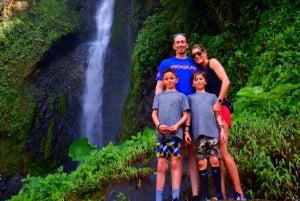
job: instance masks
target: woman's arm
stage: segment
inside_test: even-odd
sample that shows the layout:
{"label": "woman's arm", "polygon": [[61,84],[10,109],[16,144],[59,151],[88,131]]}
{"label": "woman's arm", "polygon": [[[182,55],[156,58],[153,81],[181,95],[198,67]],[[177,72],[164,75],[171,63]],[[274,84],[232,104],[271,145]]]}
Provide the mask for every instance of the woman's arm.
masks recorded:
{"label": "woman's arm", "polygon": [[210,65],[211,69],[215,72],[217,76],[222,83],[221,88],[219,93],[218,98],[224,100],[222,99],[226,98],[230,85],[230,81],[226,72],[224,68],[220,62],[216,59],[210,59]]}
{"label": "woman's arm", "polygon": [[210,66],[213,71],[214,71],[221,82],[221,87],[220,91],[218,95],[218,100],[213,106],[213,110],[216,112],[220,112],[221,110],[221,105],[222,101],[226,98],[229,88],[230,84],[230,81],[224,68],[221,64],[217,59],[210,59]]}

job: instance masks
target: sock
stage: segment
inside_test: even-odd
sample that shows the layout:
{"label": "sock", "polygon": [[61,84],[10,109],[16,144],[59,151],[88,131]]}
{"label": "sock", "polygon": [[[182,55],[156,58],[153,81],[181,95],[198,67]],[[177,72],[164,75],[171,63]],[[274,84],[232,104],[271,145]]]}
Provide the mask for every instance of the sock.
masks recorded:
{"label": "sock", "polygon": [[179,195],[180,191],[179,189],[172,189],[172,199],[176,199],[175,198],[179,199]]}
{"label": "sock", "polygon": [[156,201],[163,201],[163,191],[157,190],[156,191]]}
{"label": "sock", "polygon": [[202,198],[207,198],[208,196],[208,170],[206,169],[204,170],[200,170],[199,173],[200,177],[201,195]]}
{"label": "sock", "polygon": [[221,187],[221,176],[220,167],[212,167],[212,170],[214,181],[216,191],[216,195],[218,196],[222,196]]}

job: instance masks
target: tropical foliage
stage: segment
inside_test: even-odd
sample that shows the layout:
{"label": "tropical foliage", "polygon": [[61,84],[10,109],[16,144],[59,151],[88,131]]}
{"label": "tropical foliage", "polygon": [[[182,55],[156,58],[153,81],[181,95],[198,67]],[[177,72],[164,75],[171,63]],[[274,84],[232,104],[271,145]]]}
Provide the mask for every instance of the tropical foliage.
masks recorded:
{"label": "tropical foliage", "polygon": [[[12,197],[11,201],[48,200],[54,200],[58,201],[69,200],[105,200],[107,189],[112,184],[133,181],[137,182],[137,187],[141,187],[143,178],[149,177],[153,172],[149,164],[155,150],[155,134],[154,130],[146,128],[143,132],[138,133],[130,139],[118,145],[110,144],[103,148],[99,151],[95,151],[95,147],[89,145],[86,139],[80,139],[74,143],[70,149],[70,155],[76,160],[82,161],[75,171],[66,174],[61,167],[56,173],[50,174],[44,177],[39,176],[37,177],[28,176],[24,181],[24,186],[19,194]],[[275,114],[266,119],[260,119],[260,117],[248,115],[249,119],[240,118],[233,127],[231,141],[235,145],[230,147],[231,151],[238,160],[239,167],[244,188],[248,198],[264,198],[270,200],[289,200],[293,201],[299,199],[298,191],[300,187],[298,165],[299,167],[299,126],[296,118],[284,119]],[[121,200],[127,200],[125,195],[120,192],[118,196]],[[300,118],[300,110],[298,109],[295,117]],[[280,121],[276,123],[275,119]]]}
{"label": "tropical foliage", "polygon": [[32,96],[35,92],[29,93],[27,86],[27,79],[33,71],[34,67],[48,49],[63,36],[75,31],[77,27],[78,15],[73,7],[75,4],[68,4],[68,0],[43,0],[39,1],[27,1],[32,3],[25,11],[18,13],[14,16],[0,18],[0,98],[0,122],[1,146],[0,156],[1,160],[1,169],[9,173],[13,173],[19,170],[20,166],[24,161],[24,157],[23,153],[27,134],[33,119],[36,102]]}
{"label": "tropical foliage", "polygon": [[[88,146],[82,148],[86,155],[74,146],[69,156],[83,161],[74,172],[66,173],[60,168],[56,173],[43,177],[27,177],[24,181],[24,187],[18,195],[11,200],[103,200],[107,184],[122,181],[143,178],[152,172],[147,163],[154,153],[154,131],[150,129],[131,137],[135,133],[143,127],[143,121],[148,114],[142,112],[151,104],[152,96],[147,90],[156,72],[156,68],[161,60],[172,54],[171,43],[173,33],[182,32],[187,34],[190,44],[201,43],[207,48],[210,56],[219,59],[225,68],[231,80],[229,98],[234,101],[235,109],[230,137],[230,150],[237,162],[244,190],[248,198],[292,201],[299,200],[300,134],[300,85],[299,59],[300,53],[300,2],[296,0],[260,0],[230,1],[162,0],[152,8],[147,8],[145,13],[138,15],[134,23],[139,31],[133,53],[131,73],[130,90],[125,104],[121,139],[129,139],[116,147],[111,144],[97,152]],[[0,31],[0,64],[1,71],[0,106],[1,116],[0,125],[7,133],[16,135],[26,131],[26,127],[30,121],[34,100],[20,104],[21,100],[32,99],[27,97],[22,82],[31,71],[31,66],[38,61],[43,52],[49,47],[52,41],[60,37],[66,32],[72,31],[73,27],[68,23],[71,18],[64,18],[65,5],[58,10],[54,9],[49,13],[47,8],[59,1],[41,1],[29,13],[30,19],[26,17],[26,21],[31,23],[24,23],[24,15],[11,21],[3,21]],[[145,161],[142,168],[136,165],[142,157]],[[58,18],[62,18],[65,24],[62,28]],[[126,200],[123,194],[119,194],[120,199]],[[49,23],[55,28],[46,29]],[[87,142],[83,140],[78,144],[83,144]],[[27,44],[26,40],[33,41]]]}
{"label": "tropical foliage", "polygon": [[[114,184],[126,181],[134,180],[138,183],[139,179],[142,179],[154,172],[149,166],[150,159],[154,152],[155,142],[155,131],[146,128],[142,133],[138,133],[129,140],[119,145],[114,146],[112,143],[101,149],[102,151],[94,152],[92,147],[88,145],[86,140],[81,139],[77,142],[74,142],[73,147],[70,152],[74,153],[74,149],[79,149],[88,150],[87,147],[91,147],[90,151],[80,151],[76,153],[82,158],[84,158],[81,163],[75,171],[68,173],[63,172],[63,168],[59,168],[56,173],[43,177],[34,177],[28,176],[24,181],[24,186],[18,195],[12,197],[11,201],[53,200],[57,201],[70,200],[104,200],[106,191],[110,184]],[[123,197],[120,193],[119,197]]]}

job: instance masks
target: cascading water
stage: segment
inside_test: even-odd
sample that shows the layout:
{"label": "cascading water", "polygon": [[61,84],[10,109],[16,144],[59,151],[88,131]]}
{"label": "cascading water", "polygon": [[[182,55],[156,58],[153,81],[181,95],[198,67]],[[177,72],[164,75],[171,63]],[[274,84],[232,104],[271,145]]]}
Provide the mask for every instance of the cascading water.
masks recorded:
{"label": "cascading water", "polygon": [[102,138],[101,134],[102,130],[102,98],[103,76],[104,61],[111,34],[111,27],[113,19],[114,0],[100,0],[98,4],[96,15],[96,24],[97,32],[96,37],[94,41],[90,43],[88,67],[86,73],[86,79],[85,90],[83,100],[83,114],[81,124],[81,136],[88,138],[90,144],[97,145],[101,148],[102,142]]}

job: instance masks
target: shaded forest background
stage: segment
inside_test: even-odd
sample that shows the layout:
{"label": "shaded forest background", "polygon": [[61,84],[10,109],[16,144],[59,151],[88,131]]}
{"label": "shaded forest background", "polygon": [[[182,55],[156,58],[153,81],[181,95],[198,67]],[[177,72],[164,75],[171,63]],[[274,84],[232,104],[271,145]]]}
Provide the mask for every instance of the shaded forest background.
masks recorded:
{"label": "shaded forest background", "polygon": [[[210,57],[214,57],[221,61],[231,80],[229,99],[234,101],[235,111],[233,115],[234,126],[231,130],[230,149],[238,164],[243,184],[246,188],[246,193],[249,198],[260,198],[276,200],[299,200],[300,150],[300,101],[300,42],[300,2],[296,0],[284,0],[280,2],[275,0],[247,0],[240,2],[233,1],[209,0],[202,1],[196,0],[170,0],[134,2],[130,12],[136,39],[133,46],[130,87],[123,110],[122,127],[120,132],[119,145],[109,145],[98,152],[91,152],[74,172],[66,173],[60,168],[57,172],[46,176],[27,176],[23,190],[11,200],[44,200],[48,198],[52,200],[99,200],[104,199],[108,184],[136,180],[139,186],[141,180],[154,172],[148,167],[154,152],[153,148],[154,132],[150,114],[154,91],[156,70],[161,60],[173,54],[171,47],[172,35],[179,32],[187,33],[189,44],[200,43],[206,47]],[[23,149],[16,147],[17,151],[9,148],[5,142],[13,137],[20,142],[24,142],[34,114],[35,102],[33,97],[26,87],[26,79],[34,70],[35,65],[53,44],[65,36],[77,31],[80,7],[84,1],[51,0],[9,1],[20,3],[18,8],[5,10],[3,6],[10,2],[5,0],[0,3],[1,13],[0,40],[0,98],[1,169],[10,170],[10,161],[6,160],[14,154],[22,153]],[[126,196],[120,195],[120,200],[126,200]],[[63,113],[64,107],[59,109]],[[139,163],[143,159],[143,166]]]}

